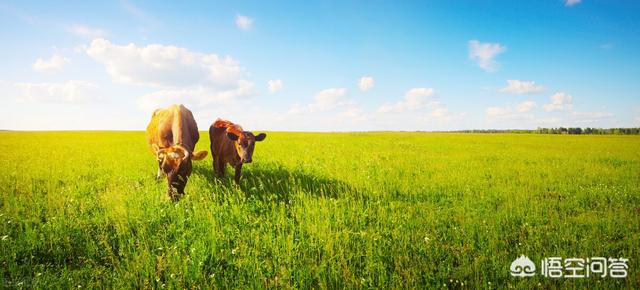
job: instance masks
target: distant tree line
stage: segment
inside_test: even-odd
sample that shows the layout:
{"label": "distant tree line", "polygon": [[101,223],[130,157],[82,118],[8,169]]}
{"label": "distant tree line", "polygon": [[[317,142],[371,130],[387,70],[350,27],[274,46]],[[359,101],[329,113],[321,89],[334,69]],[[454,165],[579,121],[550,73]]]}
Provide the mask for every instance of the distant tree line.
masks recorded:
{"label": "distant tree line", "polygon": [[532,133],[547,134],[580,134],[603,135],[636,135],[640,134],[640,128],[605,128],[607,129],[599,128],[594,128],[586,127],[587,128],[574,127],[566,128],[562,127],[557,128],[538,128]]}
{"label": "distant tree line", "polygon": [[476,133],[510,133],[533,134],[572,134],[579,135],[577,134],[600,135],[640,135],[640,128],[592,128],[588,127],[584,128],[576,127],[570,127],[568,128],[562,127],[556,128],[538,128],[534,130],[514,129],[499,130],[497,129],[475,130],[467,130],[453,131],[453,132]]}

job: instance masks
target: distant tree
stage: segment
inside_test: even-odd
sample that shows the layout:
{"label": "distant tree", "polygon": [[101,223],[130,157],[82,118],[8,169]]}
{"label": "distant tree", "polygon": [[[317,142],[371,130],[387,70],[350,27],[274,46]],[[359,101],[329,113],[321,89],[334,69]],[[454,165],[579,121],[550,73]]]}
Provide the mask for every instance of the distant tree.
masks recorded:
{"label": "distant tree", "polygon": [[589,134],[596,135],[611,134],[640,135],[640,127],[630,128],[610,128],[606,129],[602,128],[596,128],[586,127],[584,130],[580,127],[574,127],[566,128],[562,127],[554,128],[545,128],[539,127],[534,130],[518,129],[507,129],[503,130],[491,129],[476,129],[470,130],[448,131],[450,132],[473,133],[503,133],[526,134]]}
{"label": "distant tree", "polygon": [[580,134],[582,133],[582,129],[579,127],[575,128],[568,128],[568,133],[571,134]]}

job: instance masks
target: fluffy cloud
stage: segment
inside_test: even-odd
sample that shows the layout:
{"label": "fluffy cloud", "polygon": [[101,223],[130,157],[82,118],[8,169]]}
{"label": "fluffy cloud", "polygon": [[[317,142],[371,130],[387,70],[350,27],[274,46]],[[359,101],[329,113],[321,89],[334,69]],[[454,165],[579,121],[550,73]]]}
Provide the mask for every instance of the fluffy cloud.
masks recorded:
{"label": "fluffy cloud", "polygon": [[255,94],[255,88],[253,83],[247,81],[241,80],[236,88],[230,90],[220,91],[213,90],[207,87],[198,87],[179,89],[170,89],[162,90],[144,95],[138,99],[138,104],[140,108],[149,111],[175,103],[185,103],[200,107],[213,103],[228,103],[239,100],[245,100]]}
{"label": "fluffy cloud", "polygon": [[550,104],[546,104],[543,106],[545,111],[558,111],[571,110],[572,108],[572,96],[566,93],[562,92],[558,92],[553,95],[550,98],[552,102]]}
{"label": "fluffy cloud", "polygon": [[287,112],[288,115],[296,115],[304,113],[306,108],[298,103],[296,103],[291,106],[291,107]]}
{"label": "fluffy cloud", "polygon": [[576,124],[597,124],[604,120],[613,118],[615,116],[611,113],[602,111],[600,112],[572,112],[570,116],[570,121]]}
{"label": "fluffy cloud", "polygon": [[535,102],[531,101],[526,101],[521,103],[514,107],[509,106],[501,107],[488,107],[485,112],[487,117],[490,121],[520,120],[528,120],[530,121],[534,119],[533,115],[530,114],[531,110],[536,107]]}
{"label": "fluffy cloud", "polygon": [[281,90],[283,86],[283,81],[279,79],[275,80],[269,80],[268,83],[268,88],[271,93],[274,93]]}
{"label": "fluffy cloud", "polygon": [[366,115],[360,108],[356,107],[351,107],[345,111],[340,114],[339,116],[344,119],[349,120],[356,122],[366,121],[369,119]]}
{"label": "fluffy cloud", "polygon": [[46,60],[38,58],[32,66],[35,71],[40,72],[53,72],[61,70],[64,66],[70,63],[70,60],[58,54],[54,54],[50,59]]}
{"label": "fluffy cloud", "polygon": [[113,79],[118,82],[124,83],[146,85],[163,88],[168,87],[180,87],[198,85],[205,85],[220,88],[235,86],[239,80],[243,76],[243,72],[237,61],[228,56],[223,58],[215,54],[205,54],[191,51],[180,47],[155,44],[139,47],[134,44],[122,45],[116,45],[105,39],[94,39],[86,50],[87,54],[95,60],[103,64]]}
{"label": "fluffy cloud", "polygon": [[82,37],[90,39],[107,37],[109,34],[108,32],[102,29],[89,27],[84,25],[74,24],[68,28],[68,31],[73,34]]}
{"label": "fluffy cloud", "polygon": [[147,86],[160,89],[160,91],[143,96],[140,101],[142,108],[147,108],[152,104],[167,105],[169,99],[178,102],[185,102],[189,100],[202,105],[217,101],[225,101],[252,96],[255,92],[253,83],[244,79],[245,74],[238,62],[228,56],[223,58],[215,54],[205,54],[174,46],[153,44],[141,47],[134,44],[118,45],[104,39],[94,39],[85,51],[89,56],[103,65],[114,81],[122,83]]}
{"label": "fluffy cloud", "polygon": [[544,91],[544,89],[542,86],[538,85],[533,81],[510,80],[508,80],[508,85],[500,90],[500,92],[516,94],[521,94],[538,93]]}
{"label": "fluffy cloud", "polygon": [[486,71],[491,72],[495,71],[497,68],[497,63],[495,60],[496,56],[506,51],[506,47],[498,43],[482,43],[476,40],[472,40],[468,42],[469,50],[469,58],[477,63],[479,67]]}
{"label": "fluffy cloud", "polygon": [[375,83],[374,78],[369,76],[364,76],[366,77],[362,77],[359,79],[358,86],[361,91],[367,91],[374,87]]}
{"label": "fluffy cloud", "polygon": [[253,19],[249,17],[241,15],[237,15],[236,18],[235,22],[238,27],[243,30],[247,30],[251,29],[253,23]]}
{"label": "fluffy cloud", "polygon": [[571,100],[571,96],[564,93],[556,93],[551,98],[553,103],[543,106],[546,111],[564,111],[560,114],[556,114],[552,117],[542,117],[534,115],[532,111],[537,105],[532,101],[526,101],[521,103],[514,107],[508,105],[504,107],[490,107],[486,109],[486,116],[492,127],[497,126],[497,128],[524,128],[547,127],[556,127],[560,126],[567,127],[574,127],[597,126],[606,127],[612,125],[602,125],[615,120],[615,115],[606,111],[588,112],[577,112],[572,110]]}
{"label": "fluffy cloud", "polygon": [[329,88],[331,89],[326,89],[317,93],[314,99],[314,103],[309,106],[312,111],[316,110],[326,111],[334,108],[340,105],[345,104],[343,98],[346,94],[346,89],[342,88]]}
{"label": "fluffy cloud", "polygon": [[449,110],[443,105],[439,103],[437,103],[435,108],[430,114],[431,116],[436,117],[443,117],[448,114]]}
{"label": "fluffy cloud", "polygon": [[27,101],[51,103],[81,103],[98,100],[100,99],[99,90],[97,86],[89,82],[75,80],[72,80],[61,83],[18,83],[14,85],[20,92],[20,99]]}
{"label": "fluffy cloud", "polygon": [[413,88],[406,92],[403,99],[395,103],[386,103],[379,107],[377,111],[379,119],[388,120],[390,116],[395,116],[395,121],[389,120],[392,122],[419,122],[415,124],[429,123],[433,121],[438,121],[442,123],[461,120],[465,115],[464,113],[460,114],[452,114],[447,107],[447,106],[436,99],[436,91],[432,88]]}
{"label": "fluffy cloud", "polygon": [[580,0],[565,0],[564,3],[565,1],[565,6],[572,6],[580,3],[582,1]]}
{"label": "fluffy cloud", "polygon": [[306,104],[294,103],[285,114],[278,114],[277,121],[289,130],[309,130],[307,128],[314,128],[324,130],[362,130],[357,128],[368,125],[369,115],[360,108],[357,103],[347,98],[347,90],[344,88],[329,88],[318,92],[314,97],[312,103]]}
{"label": "fluffy cloud", "polygon": [[323,130],[413,130],[453,129],[458,128],[466,115],[465,113],[457,114],[451,113],[447,106],[437,100],[435,90],[431,88],[415,88],[407,91],[402,99],[395,103],[388,103],[381,106],[376,110],[372,111],[366,110],[353,101],[348,99],[346,88],[330,88],[317,93],[312,104],[306,105],[297,103],[290,107],[286,114],[280,114],[279,123],[288,124],[286,128],[295,128],[295,130],[304,130],[305,126],[319,128]]}
{"label": "fluffy cloud", "polygon": [[382,105],[377,111],[381,113],[386,113],[390,112],[399,113],[406,111],[413,111],[421,109],[427,107],[435,102],[431,99],[435,94],[435,90],[432,88],[413,88],[405,93],[404,99],[394,104],[387,103]]}
{"label": "fluffy cloud", "polygon": [[505,116],[512,113],[512,111],[510,107],[488,107],[486,110],[486,115],[489,117],[500,117]]}
{"label": "fluffy cloud", "polygon": [[345,88],[331,88],[320,91],[314,97],[313,102],[307,105],[302,105],[298,103],[294,104],[287,112],[288,115],[299,115],[304,113],[308,114],[313,113],[330,111],[342,107],[353,107],[354,102],[350,101],[345,98],[347,92]]}
{"label": "fluffy cloud", "polygon": [[522,113],[528,112],[530,111],[537,106],[535,102],[531,101],[525,101],[517,106],[516,109],[517,112]]}

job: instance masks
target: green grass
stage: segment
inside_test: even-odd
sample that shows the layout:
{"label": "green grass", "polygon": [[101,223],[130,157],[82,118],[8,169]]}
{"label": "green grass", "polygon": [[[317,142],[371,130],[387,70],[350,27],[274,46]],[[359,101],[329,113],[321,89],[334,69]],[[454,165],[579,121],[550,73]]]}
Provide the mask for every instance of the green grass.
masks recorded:
{"label": "green grass", "polygon": [[[229,173],[223,180],[213,178],[210,156],[194,164],[194,171],[186,188],[186,197],[173,204],[166,195],[166,182],[155,183],[156,164],[140,132],[1,132],[0,141],[0,287],[53,288],[161,288],[254,288],[271,287],[298,288],[419,288],[430,287],[515,288],[552,287],[640,288],[640,136],[596,136],[418,133],[269,133],[267,141],[257,144],[253,164],[245,166],[240,187],[233,184]],[[512,278],[509,274],[510,262],[523,253],[537,263],[544,257],[629,257],[629,276],[625,279],[599,278],[578,279]],[[197,148],[209,150],[208,136],[204,132]]]}

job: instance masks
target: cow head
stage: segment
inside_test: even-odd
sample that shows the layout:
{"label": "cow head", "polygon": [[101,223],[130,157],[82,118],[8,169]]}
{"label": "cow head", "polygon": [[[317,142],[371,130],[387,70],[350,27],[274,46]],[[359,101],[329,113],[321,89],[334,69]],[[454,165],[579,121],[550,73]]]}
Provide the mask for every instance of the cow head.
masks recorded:
{"label": "cow head", "polygon": [[152,148],[155,150],[159,168],[167,177],[169,195],[172,196],[173,190],[174,188],[180,194],[184,194],[184,188],[192,171],[192,160],[203,160],[207,155],[207,151],[199,151],[192,154],[184,147],[180,145],[176,145],[160,149],[155,143]]}
{"label": "cow head", "polygon": [[255,142],[263,141],[266,137],[266,133],[261,133],[255,136],[252,132],[244,131],[239,135],[231,132],[227,132],[227,137],[235,142],[236,150],[241,159],[241,163],[252,163],[252,157],[255,145]]}

